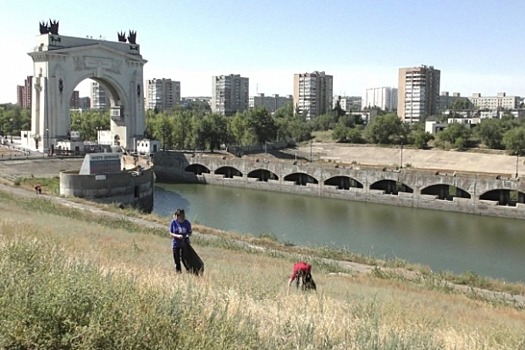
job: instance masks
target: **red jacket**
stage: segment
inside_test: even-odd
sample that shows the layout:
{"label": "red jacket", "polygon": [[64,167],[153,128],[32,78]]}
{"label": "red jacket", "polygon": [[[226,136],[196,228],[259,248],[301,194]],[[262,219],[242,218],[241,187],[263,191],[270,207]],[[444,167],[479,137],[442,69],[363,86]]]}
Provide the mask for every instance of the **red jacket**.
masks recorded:
{"label": "red jacket", "polygon": [[298,262],[293,265],[293,271],[291,276],[290,279],[292,281],[296,278],[299,273],[300,272],[311,273],[311,265],[305,262],[301,262]]}

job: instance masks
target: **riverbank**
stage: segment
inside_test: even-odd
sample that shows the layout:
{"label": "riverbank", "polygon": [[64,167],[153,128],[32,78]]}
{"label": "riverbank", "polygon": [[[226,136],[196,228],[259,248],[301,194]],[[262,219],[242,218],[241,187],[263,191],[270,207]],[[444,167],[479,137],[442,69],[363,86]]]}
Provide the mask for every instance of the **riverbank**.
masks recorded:
{"label": "riverbank", "polygon": [[[20,187],[3,184],[0,189],[2,217],[0,221],[3,271],[17,273],[17,278],[6,276],[5,281],[26,281],[24,271],[36,271],[41,288],[25,295],[42,296],[40,311],[25,307],[33,321],[24,323],[18,300],[6,300],[7,292],[0,297],[0,312],[4,315],[8,304],[11,312],[2,325],[2,334],[9,335],[23,326],[35,332],[23,332],[20,340],[38,334],[37,328],[31,328],[42,317],[52,324],[61,322],[54,310],[61,304],[76,311],[66,320],[69,326],[56,336],[67,342],[87,342],[102,338],[108,343],[112,335],[104,336],[95,325],[107,318],[109,323],[103,329],[112,329],[110,319],[122,325],[119,314],[127,318],[126,323],[134,326],[115,329],[121,339],[132,339],[136,345],[170,336],[172,348],[190,348],[196,344],[216,344],[221,338],[221,348],[276,349],[314,348],[319,349],[386,349],[394,347],[436,349],[501,349],[518,348],[523,342],[524,306],[520,302],[507,300],[498,293],[485,293],[467,286],[462,290],[453,288],[437,276],[399,268],[360,264],[350,261],[322,258],[325,254],[335,254],[298,247],[288,247],[268,238],[237,239],[234,234],[196,226],[193,244],[206,264],[204,277],[196,279],[190,275],[174,276],[165,223],[154,216],[118,210],[110,207],[45,195],[39,195]],[[303,295],[285,286],[292,265],[298,258],[313,261],[317,293]],[[103,275],[122,281],[129,277],[129,285],[121,290],[121,282],[98,281],[98,277],[79,275],[81,263],[88,264]],[[8,264],[16,252],[33,251],[34,267],[20,270],[24,263],[24,255],[16,255],[16,268]],[[75,291],[85,291],[80,299],[56,280],[62,276],[74,276]],[[96,299],[99,306],[84,314],[83,308]],[[175,320],[160,310],[177,310]],[[97,317],[99,321],[83,319],[82,315]],[[36,337],[34,341],[50,340],[49,333],[47,337]],[[99,314],[105,308],[112,309],[111,314]],[[148,327],[148,332],[132,331],[139,328]],[[17,290],[23,290],[31,283],[23,283]],[[60,307],[62,318],[67,308]],[[130,291],[142,290],[138,296]],[[225,339],[221,334],[235,335]],[[20,325],[8,328],[4,325]]]}
{"label": "riverbank", "polygon": [[[419,284],[436,283],[436,288],[442,288],[477,297],[482,296],[488,300],[495,300],[525,308],[525,285],[514,283],[507,283],[482,277],[469,273],[458,275],[441,272],[435,274],[426,267],[414,264],[410,265],[399,259],[394,259],[387,261],[360,255],[344,249],[340,250],[323,248],[319,249],[296,246],[279,242],[274,238],[269,236],[257,237],[219,230],[194,223],[195,236],[201,239],[214,241],[227,239],[236,245],[240,245],[256,251],[283,256],[307,256],[311,259],[316,259],[318,264],[330,267],[331,273],[347,275],[359,274],[374,275],[387,279],[402,280],[411,283]],[[0,191],[11,193],[16,196],[30,199],[36,196],[66,208],[88,212],[107,218],[128,220],[134,224],[153,229],[164,230],[166,225],[165,219],[152,214],[140,214],[131,210],[125,211],[106,205],[98,204],[80,199],[67,199],[52,193],[44,188],[44,195],[36,195],[33,190],[34,182],[42,183],[37,178],[27,180],[17,186],[5,179],[0,184]]]}

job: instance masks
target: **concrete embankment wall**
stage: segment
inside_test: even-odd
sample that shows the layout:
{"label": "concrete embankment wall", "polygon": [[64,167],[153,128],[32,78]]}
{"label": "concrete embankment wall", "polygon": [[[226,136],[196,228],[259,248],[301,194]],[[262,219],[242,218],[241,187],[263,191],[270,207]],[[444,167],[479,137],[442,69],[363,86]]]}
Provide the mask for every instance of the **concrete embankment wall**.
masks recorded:
{"label": "concrete embankment wall", "polygon": [[[498,205],[499,201],[479,199],[482,194],[495,190],[505,190],[525,192],[525,186],[520,179],[484,174],[463,175],[425,171],[414,169],[393,170],[379,169],[361,169],[325,163],[300,163],[292,161],[273,161],[253,159],[246,159],[224,156],[211,156],[204,154],[189,154],[162,152],[155,155],[155,172],[159,181],[170,182],[193,182],[290,193],[400,206],[512,218],[525,219],[525,204],[519,202],[514,206]],[[450,185],[468,192],[470,198],[455,197],[450,200],[439,199],[437,195],[422,194],[421,190],[434,185]],[[412,189],[412,193],[399,191],[398,194],[387,194],[382,190],[370,189],[371,185],[382,180],[389,180],[406,185]],[[347,176],[361,183],[363,188],[338,189],[337,186],[323,184],[326,180],[338,176]],[[300,185],[293,181],[284,180],[287,175],[296,173],[308,174],[319,182]],[[278,179],[265,181],[247,176],[250,172],[263,169],[277,175]],[[215,174],[216,169],[232,168],[239,171],[242,176],[226,177],[222,174]],[[209,173],[196,174],[185,169],[193,165],[198,165],[208,169]]]}
{"label": "concrete embankment wall", "polygon": [[150,212],[153,210],[154,198],[154,187],[155,177],[154,170],[150,161],[136,157],[127,156],[123,155],[122,162],[125,169],[120,173],[92,175],[79,175],[79,171],[70,171],[60,172],[60,194],[66,197],[78,197],[87,199],[101,203],[114,203],[124,205],[129,205],[145,212]]}

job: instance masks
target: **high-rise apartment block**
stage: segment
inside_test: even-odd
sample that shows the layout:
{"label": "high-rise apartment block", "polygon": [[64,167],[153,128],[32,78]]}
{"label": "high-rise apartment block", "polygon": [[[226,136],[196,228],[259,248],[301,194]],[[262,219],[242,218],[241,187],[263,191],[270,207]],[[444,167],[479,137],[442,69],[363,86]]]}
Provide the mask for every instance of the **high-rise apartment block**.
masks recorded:
{"label": "high-rise apartment block", "polygon": [[249,78],[243,77],[237,74],[214,76],[212,76],[212,89],[211,106],[212,112],[228,116],[247,110],[249,106]]}
{"label": "high-rise apartment block", "polygon": [[164,79],[155,79],[146,81],[146,109],[149,109],[159,111],[166,111],[172,109],[181,102],[181,85],[179,81],[175,81],[163,78]]}
{"label": "high-rise apartment block", "polygon": [[326,73],[324,72],[315,71],[311,73],[294,74],[294,96],[293,94],[294,111],[303,114],[309,120],[318,116],[326,113],[331,110],[333,93],[333,76],[324,74]]}
{"label": "high-rise apartment block", "polygon": [[474,93],[471,98],[469,98],[474,107],[477,107],[481,110],[515,109],[519,107],[521,98],[518,96],[507,96],[505,92],[499,92],[496,96],[482,97],[480,93]]}
{"label": "high-rise apartment block", "polygon": [[86,96],[84,97],[80,97],[79,102],[79,108],[83,110],[89,110],[91,106],[91,98]]}
{"label": "high-rise apartment block", "polygon": [[275,112],[278,109],[285,106],[289,103],[292,103],[293,99],[291,95],[286,96],[286,97],[275,94],[271,96],[266,96],[262,93],[260,93],[255,96],[251,96],[249,102],[249,106],[251,109],[256,108],[265,108],[271,113]]}
{"label": "high-rise apartment block", "polygon": [[103,110],[108,109],[109,109],[110,106],[109,99],[104,88],[97,82],[93,81],[91,85],[91,109]]}
{"label": "high-rise apartment block", "polygon": [[397,115],[405,122],[419,122],[430,116],[435,115],[437,111],[440,87],[440,71],[431,66],[424,65],[419,67],[403,68],[399,68],[398,103]]}
{"label": "high-rise apartment block", "polygon": [[17,104],[22,108],[31,108],[32,98],[32,76],[27,76],[27,77],[24,82],[24,85],[18,85],[17,88]]}
{"label": "high-rise apartment block", "polygon": [[70,109],[79,109],[80,107],[80,97],[79,92],[78,90],[74,90],[71,96],[70,101]]}
{"label": "high-rise apartment block", "polygon": [[380,108],[382,110],[391,112],[397,110],[398,98],[398,89],[391,87],[379,87],[377,88],[372,88],[366,89],[365,95],[363,96],[362,103],[362,109],[376,107]]}

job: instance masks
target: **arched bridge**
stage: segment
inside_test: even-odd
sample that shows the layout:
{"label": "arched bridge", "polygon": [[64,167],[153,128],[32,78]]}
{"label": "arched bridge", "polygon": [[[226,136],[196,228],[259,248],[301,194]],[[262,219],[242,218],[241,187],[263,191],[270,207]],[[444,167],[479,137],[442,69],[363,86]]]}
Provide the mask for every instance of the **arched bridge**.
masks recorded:
{"label": "arched bridge", "polygon": [[330,163],[316,163],[259,159],[243,159],[234,157],[203,154],[188,154],[168,152],[162,152],[155,155],[155,171],[160,181],[186,181],[208,183],[328,197],[414,207],[455,211],[508,217],[525,218],[525,186],[516,178],[483,174],[458,175],[414,169],[391,170],[381,169],[360,169],[356,167]]}

